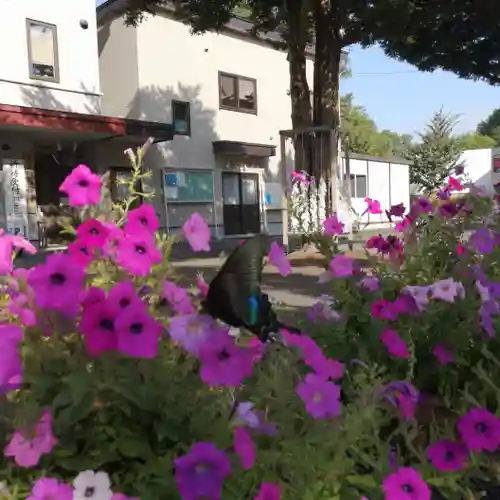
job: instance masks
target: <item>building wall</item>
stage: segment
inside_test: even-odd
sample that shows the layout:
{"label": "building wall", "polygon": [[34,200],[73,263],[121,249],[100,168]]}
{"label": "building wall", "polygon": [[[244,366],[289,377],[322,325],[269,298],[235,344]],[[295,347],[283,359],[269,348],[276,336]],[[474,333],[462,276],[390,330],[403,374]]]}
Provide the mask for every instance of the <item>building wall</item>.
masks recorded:
{"label": "building wall", "polygon": [[467,150],[462,153],[458,163],[463,164],[466,174],[475,185],[483,187],[488,193],[492,194],[494,191],[494,185],[500,181],[500,173],[494,173],[493,170],[492,160],[494,155],[500,153],[500,149],[479,149],[475,150]]}
{"label": "building wall", "polygon": [[[1,0],[0,5],[0,30],[3,42],[0,70],[0,103],[5,104],[84,113],[100,113],[100,93],[96,25],[95,0],[70,1],[66,0]],[[59,83],[30,79],[26,22],[28,18],[33,20],[57,25],[57,48],[59,64]],[[89,28],[84,30],[80,26],[80,20],[86,20]]]}
{"label": "building wall", "polygon": [[[156,202],[158,211],[164,213],[162,224],[178,229],[187,216],[196,210],[204,215],[222,235],[222,170],[260,167],[262,174],[262,196],[268,189],[267,185],[280,182],[279,130],[291,128],[291,112],[289,90],[289,71],[286,53],[237,35],[208,33],[203,35],[191,35],[189,27],[162,15],[147,18],[137,29],[124,27],[121,19],[103,24],[99,33],[104,113],[114,115],[159,122],[172,122],[172,100],[189,101],[191,111],[191,137],[176,136],[173,141],[157,145],[147,154],[146,163],[153,170],[154,184],[158,193],[162,190],[162,169],[206,169],[214,171],[215,195],[213,203],[182,204],[171,202],[166,210],[163,195],[159,193]],[[219,71],[257,79],[257,115],[219,109]],[[212,143],[217,140],[238,141],[276,146],[276,156],[268,159],[239,158],[237,168],[229,158],[215,158]],[[275,207],[269,210],[269,221],[281,216],[281,210]],[[308,71],[312,81],[313,62],[309,62]],[[125,85],[115,92],[110,91],[120,86]]]}

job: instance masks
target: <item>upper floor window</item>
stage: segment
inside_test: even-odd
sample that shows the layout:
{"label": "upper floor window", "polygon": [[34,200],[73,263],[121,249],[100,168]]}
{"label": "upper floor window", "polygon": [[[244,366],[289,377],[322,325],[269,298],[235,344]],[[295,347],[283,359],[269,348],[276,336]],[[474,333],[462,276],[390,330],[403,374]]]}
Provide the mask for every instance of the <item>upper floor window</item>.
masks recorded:
{"label": "upper floor window", "polygon": [[256,80],[251,78],[219,72],[219,94],[220,108],[234,111],[257,114],[257,97]]}
{"label": "upper floor window", "polygon": [[189,102],[182,101],[172,100],[172,119],[174,130],[174,134],[179,135],[185,135],[190,136],[191,132],[191,125],[190,106]]}
{"label": "upper floor window", "polygon": [[57,38],[57,28],[55,25],[28,19],[27,22],[27,39],[28,47],[29,69],[30,78],[50,81],[55,82],[59,82],[59,72]]}

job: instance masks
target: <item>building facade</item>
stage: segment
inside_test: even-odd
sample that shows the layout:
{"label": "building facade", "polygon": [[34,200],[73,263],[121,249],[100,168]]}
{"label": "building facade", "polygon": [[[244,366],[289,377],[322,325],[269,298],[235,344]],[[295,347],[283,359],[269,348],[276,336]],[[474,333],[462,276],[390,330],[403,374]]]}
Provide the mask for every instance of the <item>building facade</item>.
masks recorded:
{"label": "building facade", "polygon": [[[271,44],[279,36],[274,33],[268,35],[271,39],[256,40],[248,35],[249,23],[241,19],[233,19],[222,34],[192,35],[188,26],[174,19],[168,10],[162,9],[135,28],[124,26],[122,15],[125,1],[110,0],[98,8],[100,67],[103,112],[110,115],[173,124],[174,140],[157,145],[147,156],[146,161],[154,176],[157,211],[162,216],[161,225],[174,234],[192,212],[197,211],[205,217],[217,238],[241,236],[265,231],[271,234],[282,234],[282,212],[286,202],[283,189],[286,184],[286,175],[280,164],[280,130],[292,128],[289,90],[289,70],[286,53]],[[312,61],[308,61],[308,72],[312,75]]]}
{"label": "building facade", "polygon": [[[96,170],[106,168],[113,158],[121,158],[124,147],[137,144],[151,133],[145,123],[102,115],[95,4],[94,0],[82,0],[75,2],[60,0],[22,0],[3,0],[0,4],[0,26],[4,39],[0,72],[0,164],[1,168],[0,227],[9,231],[22,234],[34,241],[39,240],[40,222],[43,227],[54,225],[57,234],[57,221],[66,216],[71,217],[71,211],[58,189],[63,179],[75,164],[85,162]],[[165,126],[163,131],[156,131],[162,140],[171,138],[171,126]]]}

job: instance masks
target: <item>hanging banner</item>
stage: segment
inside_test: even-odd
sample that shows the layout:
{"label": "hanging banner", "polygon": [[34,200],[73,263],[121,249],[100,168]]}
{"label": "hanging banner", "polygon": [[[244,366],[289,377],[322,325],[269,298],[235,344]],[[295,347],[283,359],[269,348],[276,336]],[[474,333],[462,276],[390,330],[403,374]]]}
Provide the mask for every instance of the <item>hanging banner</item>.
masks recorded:
{"label": "hanging banner", "polygon": [[26,174],[23,160],[6,160],[3,160],[3,181],[6,219],[7,231],[12,234],[21,236],[28,238],[27,190]]}

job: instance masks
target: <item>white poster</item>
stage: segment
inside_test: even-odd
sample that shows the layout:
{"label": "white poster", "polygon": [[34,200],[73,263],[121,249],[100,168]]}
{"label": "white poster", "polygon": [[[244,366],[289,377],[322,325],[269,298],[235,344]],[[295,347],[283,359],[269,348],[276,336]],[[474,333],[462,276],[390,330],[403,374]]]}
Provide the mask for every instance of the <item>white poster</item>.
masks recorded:
{"label": "white poster", "polygon": [[12,234],[21,235],[28,239],[27,189],[27,184],[24,164],[22,160],[6,160],[3,161],[4,194],[7,231]]}

